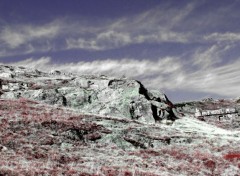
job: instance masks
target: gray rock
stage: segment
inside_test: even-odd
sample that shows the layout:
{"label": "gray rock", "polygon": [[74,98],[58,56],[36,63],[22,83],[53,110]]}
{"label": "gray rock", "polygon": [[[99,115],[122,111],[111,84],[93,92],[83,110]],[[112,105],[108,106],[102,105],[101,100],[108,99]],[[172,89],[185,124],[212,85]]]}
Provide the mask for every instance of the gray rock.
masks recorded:
{"label": "gray rock", "polygon": [[51,105],[56,104],[74,108],[83,113],[89,113],[115,117],[122,117],[148,123],[154,123],[163,119],[173,120],[176,119],[176,114],[173,113],[171,105],[173,105],[164,94],[159,91],[153,90],[149,91],[138,81],[126,79],[109,78],[105,76],[83,75],[81,76],[69,74],[64,74],[59,71],[53,71],[49,73],[44,73],[37,70],[33,70],[24,68],[14,67],[7,68],[2,65],[0,75],[15,75],[15,78],[5,77],[1,78],[5,83],[1,98],[8,98],[13,99],[22,97],[46,103]]}

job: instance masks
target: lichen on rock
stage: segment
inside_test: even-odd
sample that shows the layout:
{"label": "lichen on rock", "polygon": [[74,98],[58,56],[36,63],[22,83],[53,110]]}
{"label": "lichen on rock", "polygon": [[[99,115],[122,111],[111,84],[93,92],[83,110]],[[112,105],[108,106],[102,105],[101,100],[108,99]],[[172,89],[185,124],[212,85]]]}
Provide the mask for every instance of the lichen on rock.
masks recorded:
{"label": "lichen on rock", "polygon": [[[61,105],[72,108],[84,113],[88,113],[97,114],[116,117],[120,117],[137,120],[148,123],[154,123],[164,119],[173,120],[177,118],[172,110],[171,103],[164,94],[159,91],[149,91],[139,81],[123,78],[112,78],[104,76],[79,75],[65,74],[59,71],[52,71],[48,73],[41,72],[37,70],[15,67],[5,68],[7,67],[2,67],[2,73],[0,74],[1,80],[5,81],[5,85],[1,84],[3,94],[0,96],[3,98],[16,99],[21,97],[39,101],[49,104],[54,105],[54,104]],[[15,75],[14,78],[5,75]]]}

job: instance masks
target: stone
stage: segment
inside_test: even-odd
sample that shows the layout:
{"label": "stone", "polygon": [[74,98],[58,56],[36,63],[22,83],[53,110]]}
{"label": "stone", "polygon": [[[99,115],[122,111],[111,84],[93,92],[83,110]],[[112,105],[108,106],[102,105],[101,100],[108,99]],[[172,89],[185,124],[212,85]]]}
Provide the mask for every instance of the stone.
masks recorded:
{"label": "stone", "polygon": [[14,76],[10,73],[6,73],[2,72],[4,73],[0,73],[0,77],[5,78],[12,78]]}
{"label": "stone", "polygon": [[[96,114],[115,117],[122,117],[147,123],[154,123],[163,119],[174,120],[178,117],[172,112],[171,103],[165,95],[159,91],[153,90],[149,91],[143,86],[141,82],[124,78],[113,78],[104,76],[88,75],[78,75],[64,74],[59,71],[52,71],[48,73],[41,72],[37,70],[15,67],[11,67],[11,69],[4,68],[5,72],[0,74],[15,75],[14,82],[6,83],[3,88],[3,91],[8,90],[0,97],[9,98],[17,98],[21,97],[43,102],[52,105],[62,105],[67,107],[74,108],[80,112]],[[29,85],[36,85],[32,87],[39,87],[34,89]]]}

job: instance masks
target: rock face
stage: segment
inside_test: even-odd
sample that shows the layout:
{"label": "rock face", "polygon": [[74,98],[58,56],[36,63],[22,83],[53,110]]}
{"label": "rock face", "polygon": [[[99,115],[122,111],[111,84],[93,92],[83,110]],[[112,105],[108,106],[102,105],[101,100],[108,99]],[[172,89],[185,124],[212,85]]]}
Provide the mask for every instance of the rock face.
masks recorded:
{"label": "rock face", "polygon": [[129,119],[133,119],[148,123],[153,123],[161,121],[164,119],[169,120],[175,120],[178,116],[173,109],[174,108],[172,104],[165,95],[160,92],[147,90],[140,82],[134,80],[110,78],[105,76],[94,76],[88,75],[82,76],[70,74],[62,73],[59,71],[53,71],[49,73],[46,73],[31,69],[27,69],[23,67],[1,66],[0,71],[1,98],[10,99],[18,99],[20,97],[43,102],[49,104],[57,104],[76,109],[80,112],[94,114],[117,117],[124,117]]}

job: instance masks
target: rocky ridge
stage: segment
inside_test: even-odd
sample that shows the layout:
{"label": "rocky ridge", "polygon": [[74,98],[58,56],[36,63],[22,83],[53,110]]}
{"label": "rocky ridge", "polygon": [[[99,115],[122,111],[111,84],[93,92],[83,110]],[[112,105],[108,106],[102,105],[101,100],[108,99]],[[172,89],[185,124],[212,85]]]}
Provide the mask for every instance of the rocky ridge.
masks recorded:
{"label": "rocky ridge", "polygon": [[[47,175],[100,176],[137,175],[141,176],[208,175],[239,175],[240,162],[240,131],[236,128],[220,128],[217,121],[211,124],[195,118],[190,107],[186,108],[180,105],[173,106],[164,94],[156,91],[149,91],[139,82],[134,80],[110,78],[105,76],[82,76],[54,71],[46,73],[33,69],[29,69],[21,67],[1,66],[0,76],[1,80],[0,115],[0,175],[18,176]],[[182,116],[176,111],[183,111]],[[157,123],[166,121],[170,123]]]}
{"label": "rocky ridge", "polygon": [[152,123],[159,122],[164,119],[169,120],[175,120],[178,115],[174,109],[173,105],[164,94],[158,91],[148,90],[138,81],[126,79],[109,78],[103,75],[99,76],[87,75],[78,75],[63,73],[59,71],[53,71],[49,73],[45,73],[34,69],[27,69],[23,67],[1,66],[0,69],[0,82],[1,98],[8,99],[17,99],[21,97],[50,104],[56,104],[76,109],[83,113],[88,113],[109,116],[119,117],[131,119],[136,119],[142,122]]}

